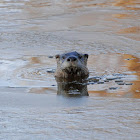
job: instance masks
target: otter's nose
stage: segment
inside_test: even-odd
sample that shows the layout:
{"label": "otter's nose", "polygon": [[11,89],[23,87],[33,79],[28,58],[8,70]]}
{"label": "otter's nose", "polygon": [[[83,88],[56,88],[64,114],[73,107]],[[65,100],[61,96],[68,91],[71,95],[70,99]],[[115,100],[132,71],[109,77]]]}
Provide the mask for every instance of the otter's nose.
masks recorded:
{"label": "otter's nose", "polygon": [[75,57],[69,57],[68,56],[67,61],[72,62],[77,60],[77,58]]}

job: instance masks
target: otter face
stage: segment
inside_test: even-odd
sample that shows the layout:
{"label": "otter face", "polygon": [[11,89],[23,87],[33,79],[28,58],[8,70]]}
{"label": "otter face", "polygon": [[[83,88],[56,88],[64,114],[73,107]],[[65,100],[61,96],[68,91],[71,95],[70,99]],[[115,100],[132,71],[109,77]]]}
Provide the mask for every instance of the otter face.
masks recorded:
{"label": "otter face", "polygon": [[57,55],[55,56],[57,61],[57,69],[60,73],[61,70],[63,74],[64,72],[65,78],[67,74],[67,76],[73,75],[74,77],[75,75],[77,76],[81,76],[82,74],[86,74],[87,76],[88,71],[86,65],[87,67],[87,64],[88,54],[82,54],[75,52],[69,52],[71,53],[66,53],[61,55]]}

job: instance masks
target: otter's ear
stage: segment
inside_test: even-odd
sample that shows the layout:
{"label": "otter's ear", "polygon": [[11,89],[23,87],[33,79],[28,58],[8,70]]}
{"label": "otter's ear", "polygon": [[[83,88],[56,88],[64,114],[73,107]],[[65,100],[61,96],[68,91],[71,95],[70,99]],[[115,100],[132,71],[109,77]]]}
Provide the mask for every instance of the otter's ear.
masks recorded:
{"label": "otter's ear", "polygon": [[60,55],[58,54],[54,56],[56,57],[54,58],[59,59],[60,57]]}
{"label": "otter's ear", "polygon": [[88,54],[84,54],[84,57],[88,59]]}

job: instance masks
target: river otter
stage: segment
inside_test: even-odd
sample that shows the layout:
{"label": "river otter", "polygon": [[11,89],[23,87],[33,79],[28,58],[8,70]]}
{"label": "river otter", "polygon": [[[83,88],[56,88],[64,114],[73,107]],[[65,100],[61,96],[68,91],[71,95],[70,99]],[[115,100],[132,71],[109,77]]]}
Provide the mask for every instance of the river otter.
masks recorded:
{"label": "river otter", "polygon": [[88,54],[84,54],[78,53],[76,51],[74,52],[65,53],[60,55],[59,54],[55,56],[57,61],[57,68],[55,73],[55,77],[57,78],[74,79],[78,78],[79,79],[84,79],[88,77],[89,73],[88,69],[87,68],[87,64]]}

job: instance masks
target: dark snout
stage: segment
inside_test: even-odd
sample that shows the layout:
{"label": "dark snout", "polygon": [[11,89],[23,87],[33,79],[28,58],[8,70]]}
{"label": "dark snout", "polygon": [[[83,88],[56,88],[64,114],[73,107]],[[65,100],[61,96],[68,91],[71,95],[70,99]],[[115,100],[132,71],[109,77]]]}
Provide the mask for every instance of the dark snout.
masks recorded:
{"label": "dark snout", "polygon": [[73,56],[71,56],[67,58],[67,60],[68,62],[72,62],[77,61],[77,58]]}

